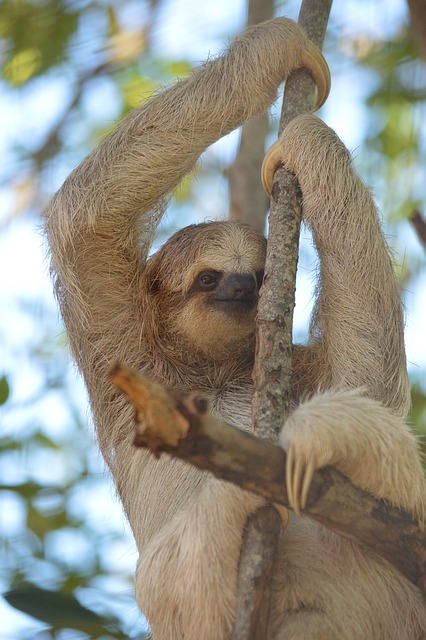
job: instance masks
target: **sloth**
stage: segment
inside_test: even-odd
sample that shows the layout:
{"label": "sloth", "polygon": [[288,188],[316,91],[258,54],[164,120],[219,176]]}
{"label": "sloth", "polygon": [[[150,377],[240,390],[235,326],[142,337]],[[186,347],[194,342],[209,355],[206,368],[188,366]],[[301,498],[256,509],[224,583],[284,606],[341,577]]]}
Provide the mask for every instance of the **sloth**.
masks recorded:
{"label": "sloth", "polygon": [[[108,382],[109,367],[118,360],[168,386],[183,391],[199,390],[209,398],[211,410],[238,428],[249,429],[257,302],[263,274],[267,241],[254,230],[234,222],[203,223],[180,230],[148,259],[155,229],[165,211],[171,193],[209,145],[248,119],[267,110],[275,98],[277,87],[292,69],[305,65],[313,75],[323,100],[327,78],[321,56],[297,24],[279,17],[246,31],[220,56],[195,69],[191,75],[152,97],[127,117],[74,171],[48,205],[45,220],[56,292],[73,356],[86,382],[101,451],[111,472],[137,544],[136,599],[151,625],[154,640],[229,640],[235,613],[237,572],[242,537],[247,516],[263,504],[260,498],[180,462],[133,447],[133,410]],[[333,131],[311,114],[294,118],[266,158],[263,180],[269,189],[274,168],[281,163],[296,175],[303,194],[303,217],[311,229],[320,260],[315,304],[307,344],[294,346],[292,410],[278,440],[289,458],[287,478],[292,514],[290,525],[282,531],[273,579],[272,638],[339,640],[408,640],[426,637],[426,611],[420,591],[375,553],[302,517],[311,476],[317,468],[332,464],[357,486],[424,521],[426,495],[417,442],[404,422],[410,403],[404,350],[402,309],[391,260],[372,197],[354,171],[349,153]]]}

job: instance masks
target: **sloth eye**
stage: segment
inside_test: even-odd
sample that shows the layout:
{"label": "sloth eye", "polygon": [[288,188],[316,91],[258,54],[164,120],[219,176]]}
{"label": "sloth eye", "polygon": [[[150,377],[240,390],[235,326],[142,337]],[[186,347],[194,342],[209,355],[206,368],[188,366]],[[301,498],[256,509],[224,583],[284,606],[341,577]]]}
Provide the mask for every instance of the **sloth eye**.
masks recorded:
{"label": "sloth eye", "polygon": [[218,283],[219,277],[219,273],[215,271],[203,271],[198,277],[198,281],[199,287],[203,290],[211,290],[215,288]]}

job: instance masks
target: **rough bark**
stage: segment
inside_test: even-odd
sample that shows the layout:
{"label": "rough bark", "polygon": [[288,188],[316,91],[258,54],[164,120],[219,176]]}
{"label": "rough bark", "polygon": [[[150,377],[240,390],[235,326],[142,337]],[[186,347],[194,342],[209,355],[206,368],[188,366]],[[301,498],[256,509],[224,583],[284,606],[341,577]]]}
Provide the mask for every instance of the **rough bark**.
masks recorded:
{"label": "rough bark", "polygon": [[[258,436],[272,441],[276,439],[288,415],[291,387],[292,329],[301,214],[301,194],[295,177],[281,167],[276,173],[271,196],[267,255],[264,280],[259,301],[256,331],[256,356],[253,374],[254,388],[252,411],[252,432]],[[252,611],[257,610],[257,602],[262,601],[264,610],[269,612],[270,582],[266,576],[269,565],[264,565],[265,579],[256,582],[255,577],[260,570],[256,560],[255,547],[248,546],[250,538],[249,534],[242,550],[236,619],[232,640],[243,640],[249,638],[266,638],[268,634],[267,615],[251,615]],[[280,132],[291,119],[301,113],[312,110],[315,97],[315,86],[308,72],[300,68],[287,79],[280,124]],[[302,0],[299,22],[305,29],[311,40],[321,49],[324,41],[332,0]],[[264,509],[261,516],[265,518],[263,544],[266,548],[271,538],[278,540],[281,528],[280,520]],[[253,520],[247,523],[249,533],[253,525]],[[273,520],[273,525],[266,521],[267,517]]]}
{"label": "rough bark", "polygon": [[281,518],[276,508],[267,505],[258,510],[248,518],[244,535],[239,567],[238,586],[238,602],[233,633],[233,640],[255,639],[266,640],[270,610],[270,584],[281,527]]}
{"label": "rough bark", "polygon": [[[261,437],[277,436],[288,413],[291,385],[292,324],[301,214],[301,195],[298,183],[292,174],[281,167],[276,171],[271,197],[271,207],[269,221],[268,248],[265,270],[265,277],[261,292],[258,308],[256,350],[256,361],[254,371],[255,392],[253,402],[253,433]],[[315,98],[315,84],[306,69],[299,69],[290,75],[287,81],[280,126],[280,132],[289,121],[299,114],[312,110]],[[332,0],[303,0],[299,20],[313,42],[321,49],[324,39]]]}

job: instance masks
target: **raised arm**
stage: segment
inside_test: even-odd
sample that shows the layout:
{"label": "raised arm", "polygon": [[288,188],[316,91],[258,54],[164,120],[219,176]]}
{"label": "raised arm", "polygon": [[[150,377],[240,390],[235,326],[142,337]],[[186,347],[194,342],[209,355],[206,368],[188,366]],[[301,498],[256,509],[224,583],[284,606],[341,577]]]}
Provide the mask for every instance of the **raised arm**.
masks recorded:
{"label": "raised arm", "polygon": [[311,343],[316,359],[315,368],[316,388],[325,389],[364,388],[369,396],[378,400],[397,414],[405,415],[409,406],[409,392],[404,348],[402,307],[388,247],[380,227],[378,213],[370,193],[354,170],[350,155],[338,137],[328,126],[312,115],[295,118],[288,126],[280,139],[268,154],[263,179],[269,189],[275,167],[282,162],[288,169],[296,174],[302,190],[304,216],[311,229],[320,260],[316,305],[311,323]]}
{"label": "raised arm", "polygon": [[277,87],[292,69],[304,65],[310,68],[319,86],[324,88],[324,65],[320,56],[298,25],[281,17],[256,26],[236,39],[225,54],[196,69],[191,76],[152,98],[128,116],[81,164],[69,177],[53,199],[46,213],[46,226],[52,254],[52,269],[57,278],[57,290],[73,351],[79,363],[81,352],[89,350],[96,359],[109,360],[124,356],[131,362],[137,343],[141,317],[137,296],[137,284],[156,226],[164,212],[167,196],[191,169],[200,154],[207,146],[245,121],[267,109],[275,97]]}
{"label": "raised arm", "polygon": [[404,348],[402,308],[389,251],[379,223],[378,213],[370,193],[355,172],[349,153],[335,133],[320,120],[311,115],[302,115],[293,120],[266,156],[262,178],[269,192],[276,166],[282,163],[298,177],[303,197],[303,214],[311,229],[320,260],[315,306],[312,318],[309,344],[296,352],[295,365],[296,389],[301,381],[308,381],[307,396],[314,395],[300,404],[286,422],[280,436],[280,442],[287,454],[286,483],[290,503],[296,512],[304,508],[313,474],[316,469],[331,465],[343,473],[358,487],[412,513],[413,517],[424,521],[426,510],[426,490],[417,442],[402,418],[406,415],[410,400]]}
{"label": "raised arm", "polygon": [[212,143],[250,118],[259,114],[269,107],[276,96],[277,87],[295,67],[305,66],[310,70],[319,88],[321,103],[325,98],[328,81],[326,77],[327,67],[320,53],[307,39],[301,28],[289,19],[277,18],[250,29],[237,38],[223,55],[199,67],[186,79],[177,83],[150,99],[124,119],[117,129],[72,173],[56,197],[71,210],[70,219],[81,227],[91,230],[98,224],[115,227],[118,218],[131,219],[155,207],[158,200],[170,193],[190,170],[201,153]]}

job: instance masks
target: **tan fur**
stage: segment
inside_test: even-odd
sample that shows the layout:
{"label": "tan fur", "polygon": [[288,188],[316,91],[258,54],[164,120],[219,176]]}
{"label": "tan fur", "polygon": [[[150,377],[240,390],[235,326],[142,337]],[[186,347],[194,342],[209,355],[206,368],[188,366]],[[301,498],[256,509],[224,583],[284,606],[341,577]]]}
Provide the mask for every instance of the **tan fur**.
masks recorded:
{"label": "tan fur", "polygon": [[[249,428],[254,337],[253,312],[238,322],[215,310],[209,315],[206,293],[193,290],[194,279],[203,268],[253,274],[264,266],[265,241],[253,231],[234,223],[214,223],[181,231],[144,265],[155,228],[165,208],[167,197],[209,144],[270,105],[280,80],[301,63],[308,41],[298,26],[285,19],[275,19],[244,33],[222,56],[195,70],[192,76],[157,95],[128,117],[69,177],[48,208],[46,220],[57,293],[73,353],[87,385],[102,452],[111,469],[139,550],[136,585],[138,603],[151,622],[155,640],[229,640],[234,614],[237,569],[243,528],[248,514],[261,505],[260,499],[165,456],[158,460],[133,446],[133,409],[108,385],[107,370],[116,359],[178,389],[199,389],[210,397],[212,409],[240,428]],[[280,144],[284,163],[298,176],[303,192],[305,217],[312,229],[321,260],[317,300],[308,346],[295,348],[295,402],[306,397],[283,427],[281,443],[302,461],[314,460],[316,466],[333,463],[357,485],[422,517],[425,509],[425,487],[416,443],[403,421],[409,402],[403,340],[402,312],[391,263],[371,196],[354,173],[347,151],[332,131],[310,115],[290,123]],[[274,580],[273,624],[275,638],[339,640],[413,640],[426,635],[426,615],[423,600],[417,589],[374,554],[296,515],[283,535]]]}

